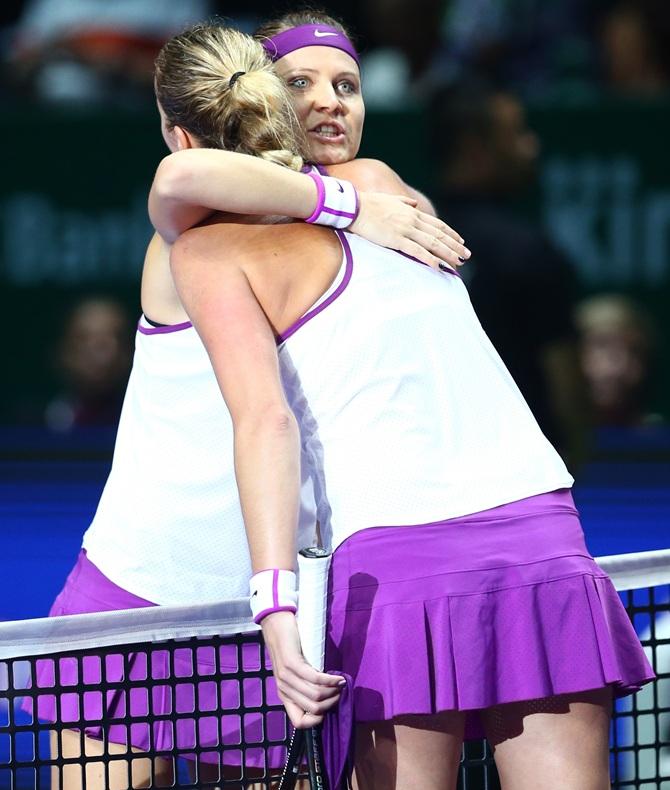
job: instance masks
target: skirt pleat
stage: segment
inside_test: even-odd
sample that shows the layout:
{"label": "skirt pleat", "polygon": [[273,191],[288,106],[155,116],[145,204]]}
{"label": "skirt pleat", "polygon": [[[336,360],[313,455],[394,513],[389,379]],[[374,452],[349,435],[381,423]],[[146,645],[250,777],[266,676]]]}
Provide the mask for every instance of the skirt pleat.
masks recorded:
{"label": "skirt pleat", "polygon": [[[655,677],[613,584],[587,552],[578,517],[570,498],[549,501],[541,496],[462,519],[421,526],[373,528],[354,534],[334,554],[329,595],[329,627],[327,639],[327,669],[342,671],[352,677],[354,714],[356,721],[379,721],[407,714],[429,714],[447,710],[474,711],[502,704],[573,693],[611,686],[615,697],[631,693]],[[470,738],[481,734],[477,727],[469,728]]]}

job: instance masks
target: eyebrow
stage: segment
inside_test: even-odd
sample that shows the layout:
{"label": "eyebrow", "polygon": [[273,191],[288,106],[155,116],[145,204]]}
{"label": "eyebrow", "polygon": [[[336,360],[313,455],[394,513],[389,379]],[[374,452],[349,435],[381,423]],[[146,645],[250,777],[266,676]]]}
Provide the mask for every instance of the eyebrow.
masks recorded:
{"label": "eyebrow", "polygon": [[[289,70],[284,76],[285,78],[289,76],[293,76],[297,74],[302,73],[319,74],[320,70],[316,69],[295,67]],[[359,81],[360,77],[353,72],[349,71],[344,71],[337,74],[338,77],[347,77],[352,78]]]}

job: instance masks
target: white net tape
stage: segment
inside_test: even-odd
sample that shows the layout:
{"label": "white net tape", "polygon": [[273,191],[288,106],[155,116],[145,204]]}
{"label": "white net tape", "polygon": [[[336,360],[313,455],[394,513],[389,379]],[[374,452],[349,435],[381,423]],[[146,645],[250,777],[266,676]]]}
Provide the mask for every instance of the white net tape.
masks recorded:
{"label": "white net tape", "polygon": [[[143,642],[217,635],[224,636],[259,630],[252,620],[248,600],[244,598],[197,606],[157,607],[16,621],[0,622],[0,660],[25,656],[52,654],[58,652]],[[596,558],[598,563],[610,576],[617,590],[641,589],[670,583],[670,549],[656,551],[607,556]],[[307,600],[313,597],[302,595]]]}

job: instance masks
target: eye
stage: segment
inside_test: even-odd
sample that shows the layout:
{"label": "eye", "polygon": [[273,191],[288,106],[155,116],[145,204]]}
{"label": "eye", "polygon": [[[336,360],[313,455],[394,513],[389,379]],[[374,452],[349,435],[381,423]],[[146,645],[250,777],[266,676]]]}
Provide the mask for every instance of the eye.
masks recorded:
{"label": "eye", "polygon": [[339,93],[346,95],[352,95],[357,93],[358,89],[356,84],[349,80],[343,80],[337,83],[336,88]]}
{"label": "eye", "polygon": [[310,83],[306,77],[298,76],[289,79],[287,84],[290,88],[294,88],[300,90],[306,89]]}

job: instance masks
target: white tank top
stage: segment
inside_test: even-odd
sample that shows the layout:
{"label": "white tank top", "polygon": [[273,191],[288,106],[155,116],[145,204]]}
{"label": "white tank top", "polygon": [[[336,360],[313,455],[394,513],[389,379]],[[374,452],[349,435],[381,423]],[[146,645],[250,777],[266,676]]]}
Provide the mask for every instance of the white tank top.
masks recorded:
{"label": "white tank top", "polygon": [[[194,604],[247,596],[251,566],[234,473],[232,423],[201,340],[190,323],[155,329],[142,317],[137,331],[135,356],[119,426],[112,467],[95,516],[82,541],[90,560],[117,585],[154,603],[165,605]],[[298,536],[298,547],[314,545],[315,515],[307,481]]]}
{"label": "white tank top", "polygon": [[345,254],[340,272],[329,292],[284,335],[278,351],[288,398],[301,424],[302,439],[313,478],[322,538],[333,549],[356,531],[373,526],[417,525],[465,515],[572,485],[573,480],[558,454],[541,432],[521,394],[478,321],[462,281],[456,274],[438,272],[350,234],[338,232]]}
{"label": "white tank top", "polygon": [[[457,276],[439,273],[348,234],[338,233],[344,249],[343,263],[332,287],[283,337],[278,349],[286,390],[301,425],[304,475],[298,546],[314,545],[315,491],[322,541],[335,547],[356,530],[379,525],[413,525],[464,515],[573,484],[561,460],[541,433],[524,400],[475,317],[465,288]],[[234,474],[232,424],[202,342],[190,323],[154,329],[143,317],[138,327],[135,356],[119,426],[112,467],[95,516],[82,542],[91,561],[117,585],[161,605],[193,604],[247,595],[251,567]]]}

